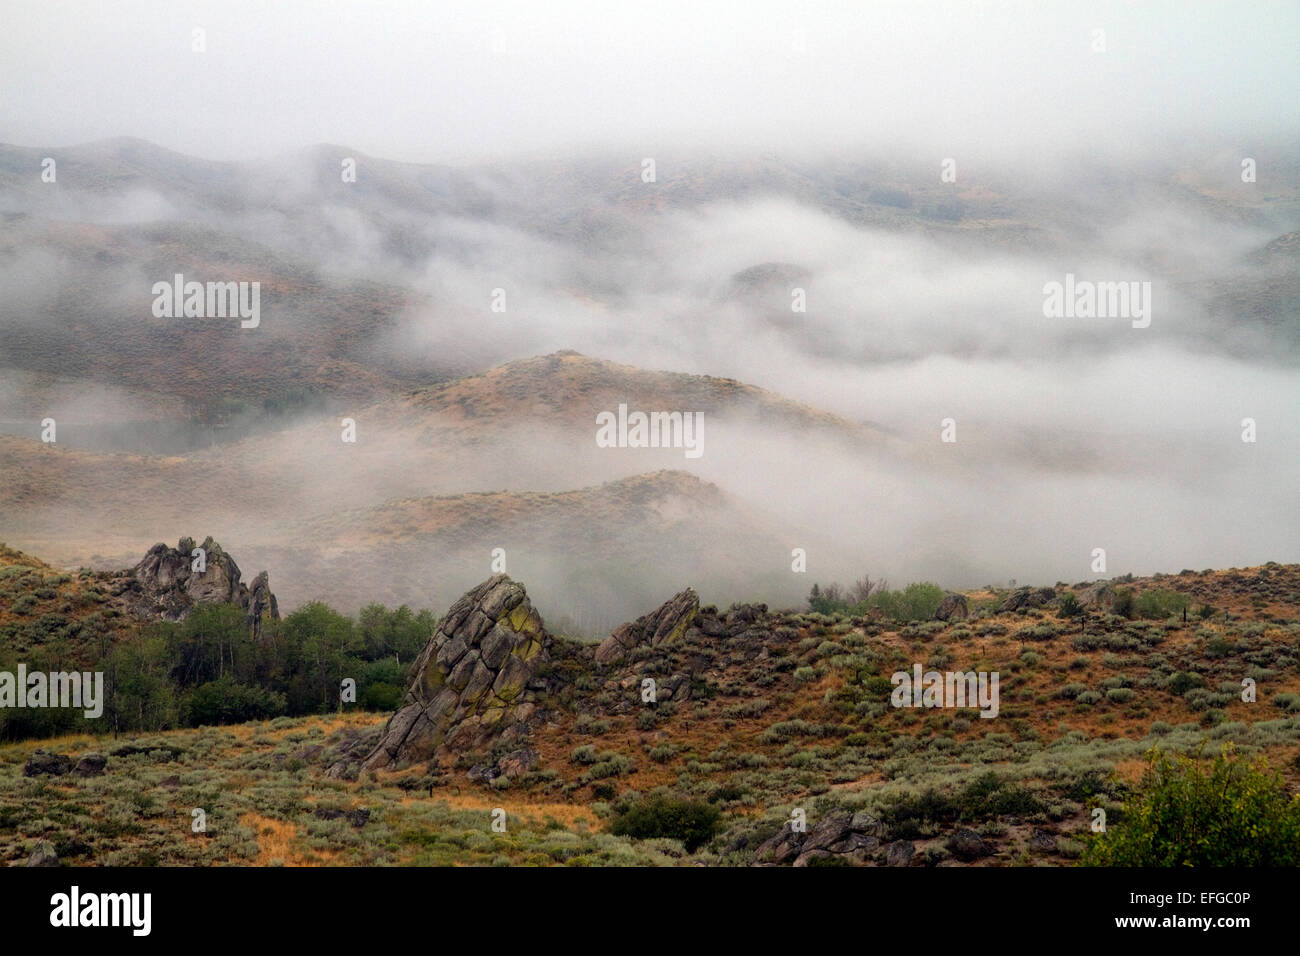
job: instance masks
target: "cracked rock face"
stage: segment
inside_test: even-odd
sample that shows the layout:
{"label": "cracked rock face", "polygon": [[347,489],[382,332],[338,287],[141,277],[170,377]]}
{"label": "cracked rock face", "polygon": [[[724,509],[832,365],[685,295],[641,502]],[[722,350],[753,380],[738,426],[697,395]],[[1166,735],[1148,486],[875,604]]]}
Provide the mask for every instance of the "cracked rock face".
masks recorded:
{"label": "cracked rock face", "polygon": [[1108,581],[1098,581],[1077,597],[1080,606],[1086,608],[1094,607],[1106,611],[1113,610],[1116,594],[1115,589]]}
{"label": "cracked rock face", "polygon": [[1057,597],[1053,588],[1038,588],[1022,587],[1011,594],[1000,604],[999,611],[1007,612],[1030,608],[1040,608],[1045,606]]}
{"label": "cracked rock face", "polygon": [[389,719],[379,743],[361,764],[364,769],[377,769],[480,748],[490,743],[506,743],[521,740],[528,734],[542,684],[537,679],[540,668],[550,663],[549,650],[553,642],[522,586],[505,575],[496,575],[468,592],[452,606],[416,663],[414,678],[398,711]]}
{"label": "cracked rock face", "polygon": [[277,602],[269,587],[269,577],[264,570],[255,578],[251,587],[241,584],[241,572],[234,560],[210,536],[203,541],[204,571],[193,570],[195,544],[192,538],[182,538],[175,549],[161,543],[154,545],[134,568],[134,576],[140,588],[128,601],[141,617],[177,621],[184,619],[196,604],[234,603],[245,611],[251,632],[260,639],[264,619],[279,619]]}
{"label": "cracked rock face", "polygon": [[949,592],[943,597],[934,615],[934,620],[941,621],[956,621],[965,620],[969,615],[967,599],[962,595]]}
{"label": "cracked rock face", "polygon": [[602,665],[614,664],[624,658],[628,652],[639,645],[655,647],[680,640],[695,619],[699,611],[699,597],[692,588],[686,588],[654,611],[632,622],[621,625],[597,647],[595,660]]}
{"label": "cracked rock face", "polygon": [[760,865],[783,864],[805,866],[814,858],[832,856],[843,857],[850,863],[862,864],[872,859],[881,845],[880,835],[883,828],[877,819],[864,812],[854,813],[845,809],[834,809],[827,813],[812,829],[805,831],[795,830],[792,823],[786,823],[779,832],[758,847],[755,856],[755,862]]}

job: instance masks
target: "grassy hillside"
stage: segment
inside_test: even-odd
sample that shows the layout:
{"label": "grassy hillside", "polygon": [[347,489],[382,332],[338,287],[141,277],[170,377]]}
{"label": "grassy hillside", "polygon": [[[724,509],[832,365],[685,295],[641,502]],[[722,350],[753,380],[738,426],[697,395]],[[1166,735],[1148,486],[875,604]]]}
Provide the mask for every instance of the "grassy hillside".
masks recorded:
{"label": "grassy hillside", "polygon": [[[539,759],[528,772],[486,783],[469,772],[499,754],[471,755],[338,780],[323,774],[341,755],[366,752],[387,715],[360,712],[115,738],[84,736],[0,747],[0,855],[20,861],[41,838],[52,842],[66,863],[243,863],[323,865],[370,863],[755,863],[765,859],[759,848],[800,808],[811,828],[841,812],[864,814],[879,837],[862,862],[920,865],[1070,864],[1084,853],[1094,808],[1103,808],[1112,828],[1124,826],[1124,806],[1141,778],[1149,749],[1212,756],[1230,742],[1242,759],[1266,759],[1293,795],[1300,790],[1300,565],[1270,565],[1114,582],[1156,617],[1122,616],[1095,609],[1062,617],[1058,602],[1088,585],[1056,588],[1055,604],[1003,613],[1004,591],[968,592],[969,620],[903,623],[862,617],[736,608],[715,615],[727,630],[714,636],[694,630],[679,644],[634,652],[624,665],[591,669],[589,648],[560,639],[554,667],[570,675],[549,722],[530,742]],[[999,671],[1001,712],[991,721],[967,710],[894,708],[888,674],[916,663],[937,669]],[[689,853],[678,839],[625,836],[641,798],[657,791],[717,812],[712,836]],[[24,777],[22,767],[36,747],[78,755],[108,753],[104,776]],[[644,707],[638,694],[642,677],[687,674],[690,696]],[[207,833],[189,829],[195,806],[207,811]],[[505,833],[490,828],[494,808],[507,812]],[[1257,700],[1241,700],[1243,678],[1256,681]],[[1189,615],[1161,613],[1186,600]],[[967,829],[980,837],[973,856]]]}

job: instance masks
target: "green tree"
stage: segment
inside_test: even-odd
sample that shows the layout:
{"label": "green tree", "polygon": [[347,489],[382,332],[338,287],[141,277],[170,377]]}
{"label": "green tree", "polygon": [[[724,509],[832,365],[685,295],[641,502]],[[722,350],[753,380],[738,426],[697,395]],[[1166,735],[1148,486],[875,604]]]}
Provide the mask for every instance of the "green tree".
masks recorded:
{"label": "green tree", "polygon": [[114,731],[156,731],[176,726],[178,719],[177,696],[169,675],[171,671],[166,638],[155,632],[135,641],[125,642],[114,649],[106,662],[106,705],[105,716]]}
{"label": "green tree", "polygon": [[668,838],[680,840],[688,852],[692,852],[711,839],[717,831],[721,818],[720,810],[708,803],[655,794],[635,802],[612,822],[610,832],[615,835],[625,835],[635,839]]}
{"label": "green tree", "polygon": [[1149,753],[1149,766],[1136,792],[1125,803],[1122,818],[1105,832],[1091,835],[1082,861],[1085,865],[1223,867],[1300,866],[1300,797],[1289,793],[1282,778],[1262,760],[1253,764],[1237,756],[1228,744],[1208,768],[1198,755],[1169,755],[1153,750]]}
{"label": "green tree", "polygon": [[337,612],[322,602],[312,602],[300,608],[284,619],[281,630],[295,657],[294,675],[289,688],[289,703],[294,713],[329,710],[339,706],[339,692],[342,680],[347,677],[360,680],[362,664],[360,655],[366,644],[351,619]]}

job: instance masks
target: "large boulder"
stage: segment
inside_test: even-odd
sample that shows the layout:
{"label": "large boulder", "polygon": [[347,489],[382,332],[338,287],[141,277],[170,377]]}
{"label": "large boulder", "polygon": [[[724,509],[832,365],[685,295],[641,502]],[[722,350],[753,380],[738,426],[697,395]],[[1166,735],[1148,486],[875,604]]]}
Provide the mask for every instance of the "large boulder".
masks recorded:
{"label": "large boulder", "polygon": [[957,828],[949,838],[947,846],[954,857],[965,862],[971,862],[982,857],[990,855],[992,850],[979,834],[970,828]]}
{"label": "large boulder", "polygon": [[196,546],[193,538],[183,537],[173,549],[162,543],[155,544],[133,570],[136,588],[125,595],[131,610],[145,619],[183,620],[197,604],[235,604],[244,611],[251,633],[260,639],[265,619],[279,619],[277,600],[270,590],[267,572],[258,573],[251,587],[242,584],[242,574],[234,559],[209,536],[202,543],[202,570],[196,569]]}
{"label": "large boulder", "polygon": [[886,867],[907,867],[912,865],[915,855],[915,846],[910,840],[898,840],[887,845],[885,849]]}
{"label": "large boulder", "polygon": [[687,631],[699,611],[699,597],[692,588],[686,588],[654,611],[639,618],[635,621],[621,625],[599,645],[595,653],[595,660],[602,665],[615,664],[621,660],[634,648],[641,645],[656,647],[678,641]]}
{"label": "large boulder", "polygon": [[1108,581],[1100,581],[1093,584],[1077,596],[1079,605],[1084,608],[1095,608],[1105,611],[1110,611],[1113,607],[1116,595],[1114,587]]}
{"label": "large boulder", "polygon": [[72,770],[78,777],[93,777],[103,775],[106,769],[107,759],[103,754],[95,753],[88,753],[80,758]]}
{"label": "large boulder", "polygon": [[828,811],[809,831],[796,831],[791,823],[787,822],[780,831],[759,846],[755,852],[755,863],[804,866],[814,858],[834,857],[851,864],[864,865],[880,846],[881,824],[877,819],[866,813],[836,808]]}
{"label": "large boulder", "polygon": [[60,867],[60,861],[55,847],[52,842],[46,839],[41,839],[36,844],[33,851],[24,865],[28,867]]}
{"label": "large boulder", "polygon": [[960,594],[949,592],[943,597],[934,615],[934,620],[948,622],[946,621],[965,620],[968,616],[968,606],[966,598]]}
{"label": "large boulder", "polygon": [[73,768],[73,763],[70,757],[66,755],[48,752],[42,749],[36,749],[30,756],[23,769],[23,776],[28,777],[44,775],[61,776],[70,772]]}
{"label": "large boulder", "polygon": [[[497,744],[524,740],[537,713],[538,672],[549,663],[553,641],[527,596],[523,585],[499,573],[465,594],[452,606],[415,664],[415,675],[402,704],[388,722],[377,746],[361,762],[362,769],[374,769],[482,749]],[[346,776],[349,768],[338,763],[329,769],[330,776]]]}
{"label": "large boulder", "polygon": [[1024,609],[1039,608],[1043,607],[1055,599],[1056,595],[1053,588],[1040,588],[1022,587],[1010,594],[1000,605],[999,610],[1003,612],[1010,612]]}

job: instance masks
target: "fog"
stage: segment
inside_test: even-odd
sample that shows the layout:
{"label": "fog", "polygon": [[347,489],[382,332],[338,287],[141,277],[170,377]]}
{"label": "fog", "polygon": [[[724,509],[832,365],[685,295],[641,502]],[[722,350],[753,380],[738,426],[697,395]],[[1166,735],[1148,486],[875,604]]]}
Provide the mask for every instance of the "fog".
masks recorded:
{"label": "fog", "polygon": [[[191,154],[227,159],[267,156],[319,142],[346,143],[369,154],[420,162],[463,162],[527,153],[618,145],[645,156],[724,144],[749,151],[794,146],[856,148],[881,143],[923,146],[940,156],[1043,157],[1084,147],[1092,154],[1162,149],[1174,136],[1199,136],[1208,128],[1245,141],[1291,128],[1300,10],[1292,4],[993,2],[811,2],[697,3],[667,0],[648,8],[561,0],[541,6],[518,0],[365,4],[212,0],[181,5],[159,2],[110,5],[60,0],[9,11],[0,41],[0,87],[15,94],[7,102],[4,140],[29,145],[63,145],[120,135],[133,135]],[[203,29],[203,52],[194,51],[194,29]],[[1097,30],[1103,31],[1104,52],[1095,52]]]}
{"label": "fog", "polygon": [[[974,587],[1300,560],[1300,322],[1300,134],[1292,107],[1300,13],[1285,5],[1099,5],[1084,17],[1062,5],[754,5],[743,10],[672,4],[620,14],[589,6],[334,8],[232,4],[108,9],[55,3],[25,10],[0,37],[0,81],[11,95],[0,140],[0,474],[0,539],[59,564],[127,565],[155,541],[214,534],[250,576],[265,566],[286,610],[317,597],[350,611],[371,599],[441,609],[488,573],[491,549],[575,630],[597,633],[693,584],[707,601],[797,603],[812,584],[871,576]],[[262,282],[262,325],[152,317],[150,286],[173,277]],[[595,415],[624,401],[646,410],[705,412],[705,452],[595,447]],[[1045,285],[1080,282],[1150,284],[1149,315],[1046,316]],[[561,349],[641,369],[734,379],[773,393],[761,400],[726,386],[554,362],[472,382],[450,397],[418,390]],[[719,489],[668,479],[561,496],[665,469],[691,474]],[[414,504],[405,500],[500,491],[560,495]],[[356,420],[358,443],[339,442],[341,417]],[[39,441],[46,416],[59,421],[57,445]],[[43,158],[58,160],[58,182],[41,181]],[[191,27],[207,29],[204,53],[191,51]],[[794,548],[808,551],[807,573],[790,570]],[[943,158],[956,157],[956,182],[940,179]],[[1106,549],[1107,571],[1092,571],[1094,548]]]}

